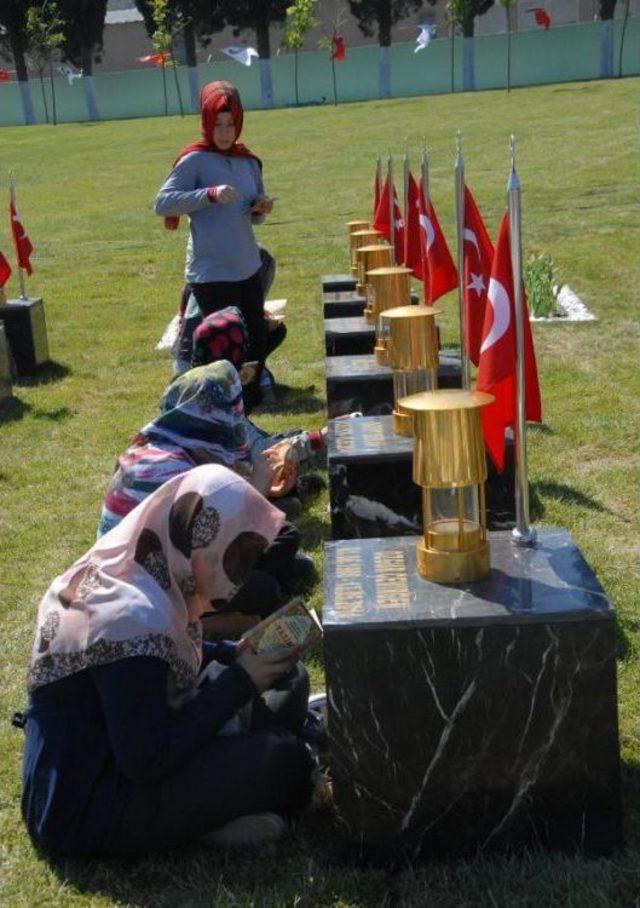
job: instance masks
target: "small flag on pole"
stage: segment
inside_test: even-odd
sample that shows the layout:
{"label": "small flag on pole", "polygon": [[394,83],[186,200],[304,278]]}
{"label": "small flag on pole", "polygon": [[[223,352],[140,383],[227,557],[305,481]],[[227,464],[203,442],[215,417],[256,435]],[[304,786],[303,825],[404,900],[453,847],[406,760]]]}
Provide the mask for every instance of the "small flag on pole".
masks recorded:
{"label": "small flag on pole", "polygon": [[344,37],[335,31],[331,40],[331,59],[340,62],[344,61],[346,56],[346,47]]}
{"label": "small flag on pole", "polygon": [[10,74],[8,70],[4,69],[0,69],[0,82],[9,82],[10,80]]}
{"label": "small flag on pole", "polygon": [[149,62],[153,63],[156,67],[164,67],[171,59],[171,53],[167,52],[163,53],[159,53],[141,56],[137,58],[139,61],[144,63]]}
{"label": "small flag on pole", "polygon": [[478,365],[484,323],[486,302],[494,253],[493,246],[475,201],[469,189],[464,186],[463,274],[462,296],[466,312],[466,324],[467,332],[466,343],[468,356],[474,364]]}
{"label": "small flag on pole", "polygon": [[416,47],[413,53],[415,53],[429,46],[434,35],[435,27],[429,24],[422,24],[418,26],[420,30],[419,34],[416,39]]}
{"label": "small flag on pole", "polygon": [[420,211],[419,188],[413,176],[409,171],[408,178],[407,207],[405,213],[405,229],[404,240],[405,240],[403,261],[406,267],[410,268],[414,276],[420,280],[424,280],[424,274],[422,256],[422,247],[420,223]]}
{"label": "small flag on pole", "polygon": [[33,247],[29,238],[26,234],[17,212],[14,200],[12,196],[9,208],[10,224],[14,246],[19,267],[24,269],[30,276],[33,271],[30,261],[30,257],[33,251]]}
{"label": "small flag on pole", "polygon": [[424,291],[424,300],[426,305],[432,305],[438,298],[456,288],[458,284],[458,275],[432,203],[425,204],[424,188],[421,181],[419,191],[421,239],[422,247]]}
{"label": "small flag on pole", "polygon": [[251,66],[253,57],[258,58],[259,54],[255,48],[251,47],[227,46],[229,47],[221,48],[221,52],[237,62],[247,67]]}
{"label": "small flag on pole", "polygon": [[551,18],[549,14],[545,9],[539,7],[526,10],[530,13],[533,13],[536,24],[537,25],[547,30],[551,27]]}
{"label": "small flag on pole", "polygon": [[[504,445],[505,429],[516,424],[516,347],[515,305],[510,246],[509,217],[505,212],[500,224],[489,285],[477,379],[476,390],[491,393],[496,401],[483,409],[481,416],[484,440],[487,450],[499,471],[503,471],[505,462]],[[527,421],[541,422],[541,404],[536,362],[526,300],[523,287],[522,299],[524,340],[525,411]]]}
{"label": "small flag on pole", "polygon": [[390,214],[390,192],[393,192],[394,243],[396,263],[402,262],[404,254],[404,221],[399,206],[395,186],[391,185],[388,176],[385,181],[372,227],[381,232],[386,238],[391,243]]}

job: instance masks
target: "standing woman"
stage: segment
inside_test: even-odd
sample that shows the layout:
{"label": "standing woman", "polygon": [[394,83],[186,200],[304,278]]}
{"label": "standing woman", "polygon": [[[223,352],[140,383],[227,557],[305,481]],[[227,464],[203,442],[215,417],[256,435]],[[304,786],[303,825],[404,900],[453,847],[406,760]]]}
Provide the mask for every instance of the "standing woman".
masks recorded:
{"label": "standing woman", "polygon": [[190,233],[187,248],[185,277],[203,317],[231,304],[240,308],[247,324],[250,343],[250,358],[263,366],[267,350],[267,327],[264,317],[264,292],[260,274],[261,260],[252,225],[263,221],[274,203],[264,192],[261,161],[238,141],[243,123],[243,108],[237,89],[229,82],[215,81],[203,87],[200,96],[202,139],[181,149],[169,175],[159,190],[155,204],[155,213],[165,217],[165,227],[175,230],[181,215],[189,215]]}

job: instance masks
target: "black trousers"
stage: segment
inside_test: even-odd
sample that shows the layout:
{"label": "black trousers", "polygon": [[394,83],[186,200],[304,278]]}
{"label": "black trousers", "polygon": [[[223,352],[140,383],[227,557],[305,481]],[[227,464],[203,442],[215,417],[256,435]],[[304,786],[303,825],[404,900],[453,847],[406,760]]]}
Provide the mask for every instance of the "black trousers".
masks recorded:
{"label": "black trousers", "polygon": [[256,271],[252,276],[243,281],[235,282],[190,283],[190,288],[204,316],[230,306],[239,308],[245,320],[249,337],[249,361],[256,361],[263,365],[267,356],[267,329],[264,317],[264,295],[260,272]]}
{"label": "black trousers", "polygon": [[296,735],[306,717],[310,681],[303,665],[298,663],[272,689],[253,700],[251,730],[244,734],[217,737],[199,751],[180,768],[156,784],[145,786],[130,784],[126,794],[126,807],[104,851],[108,854],[128,855],[186,844],[238,817],[251,813],[270,812],[291,817],[301,810],[311,795],[313,760],[305,744]]}

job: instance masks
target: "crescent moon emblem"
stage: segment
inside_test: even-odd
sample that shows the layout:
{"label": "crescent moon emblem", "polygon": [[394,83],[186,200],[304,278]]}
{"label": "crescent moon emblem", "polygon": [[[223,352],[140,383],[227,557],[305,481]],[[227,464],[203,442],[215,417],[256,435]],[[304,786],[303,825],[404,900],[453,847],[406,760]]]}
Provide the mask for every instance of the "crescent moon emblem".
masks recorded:
{"label": "crescent moon emblem", "polygon": [[480,256],[479,244],[475,232],[468,228],[464,228],[464,240],[473,244],[478,254]]}
{"label": "crescent moon emblem", "polygon": [[431,222],[428,216],[422,213],[419,217],[420,226],[424,231],[426,235],[426,246],[427,250],[430,249],[433,243],[435,236],[434,230]]}
{"label": "crescent moon emblem", "polygon": [[510,323],[510,299],[503,285],[498,281],[491,277],[489,284],[487,298],[492,307],[494,316],[493,323],[489,332],[482,343],[480,353],[482,354],[492,346],[504,335],[508,328]]}

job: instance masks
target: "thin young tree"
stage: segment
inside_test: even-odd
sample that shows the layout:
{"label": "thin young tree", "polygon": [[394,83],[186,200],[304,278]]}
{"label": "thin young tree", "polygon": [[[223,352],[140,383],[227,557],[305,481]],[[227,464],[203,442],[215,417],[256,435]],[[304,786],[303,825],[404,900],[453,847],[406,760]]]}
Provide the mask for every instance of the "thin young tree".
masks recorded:
{"label": "thin young tree", "polygon": [[52,121],[53,125],[57,125],[57,111],[55,87],[53,76],[53,55],[64,44],[63,21],[58,14],[58,8],[55,0],[43,0],[43,2],[31,5],[27,9],[25,26],[28,46],[28,58],[33,67],[38,71],[40,82],[46,122],[49,123],[49,116],[44,79],[45,70],[48,69],[51,89]]}
{"label": "thin young tree", "polygon": [[611,78],[614,74],[614,20],[616,0],[600,0],[599,5],[600,27],[599,33],[600,45],[600,78]]}
{"label": "thin young tree", "polygon": [[271,24],[284,22],[286,18],[287,8],[292,0],[223,0],[223,12],[227,23],[233,27],[235,36],[246,30],[252,30],[255,34],[259,58],[262,104],[264,108],[274,107],[273,91],[270,60],[271,56],[270,33]]}
{"label": "thin young tree", "polygon": [[349,6],[352,13],[357,20],[361,32],[366,36],[372,36],[377,27],[377,33],[379,44],[379,97],[388,99],[391,95],[391,74],[390,51],[392,28],[396,23],[419,9],[423,5],[423,0],[349,0]]}
{"label": "thin young tree", "polygon": [[93,75],[94,60],[102,48],[107,5],[107,0],[58,0],[60,11],[64,21],[64,34],[63,57],[82,70],[82,81],[88,120],[95,121],[100,119],[97,97]]}
{"label": "thin young tree", "polygon": [[507,42],[506,69],[506,85],[508,94],[511,89],[511,62],[512,40],[512,8],[515,8],[515,0],[497,0],[503,7],[505,11],[506,30]]}
{"label": "thin young tree", "polygon": [[184,29],[184,20],[178,4],[169,0],[136,0],[136,6],[142,14],[154,51],[161,57],[160,70],[161,68],[165,115],[169,114],[166,72],[167,63],[171,64],[174,74],[176,93],[181,116],[185,116],[174,51],[174,37]]}
{"label": "thin young tree", "polygon": [[318,24],[316,13],[318,0],[294,0],[293,4],[287,8],[285,26],[282,41],[283,46],[294,51],[294,78],[296,106],[299,105],[299,61],[298,57],[299,51],[303,46],[306,34]]}
{"label": "thin young tree", "polygon": [[33,106],[26,56],[28,49],[28,41],[26,29],[26,8],[24,0],[2,0],[0,8],[0,51],[5,55],[10,55],[13,59],[16,69],[25,125],[33,125],[36,121]]}
{"label": "thin young tree", "polygon": [[347,20],[347,14],[344,6],[341,0],[334,0],[334,3],[331,15],[327,20],[330,24],[330,34],[326,33],[318,42],[318,46],[323,49],[331,51],[330,57],[332,73],[332,81],[334,105],[338,105],[338,97],[336,71],[334,48],[334,39],[342,30]]}
{"label": "thin young tree", "polygon": [[474,42],[475,18],[485,13],[493,4],[495,0],[447,0],[447,11],[452,30],[452,42],[456,27],[460,30],[463,36],[463,88],[466,92],[475,90],[475,51]]}

